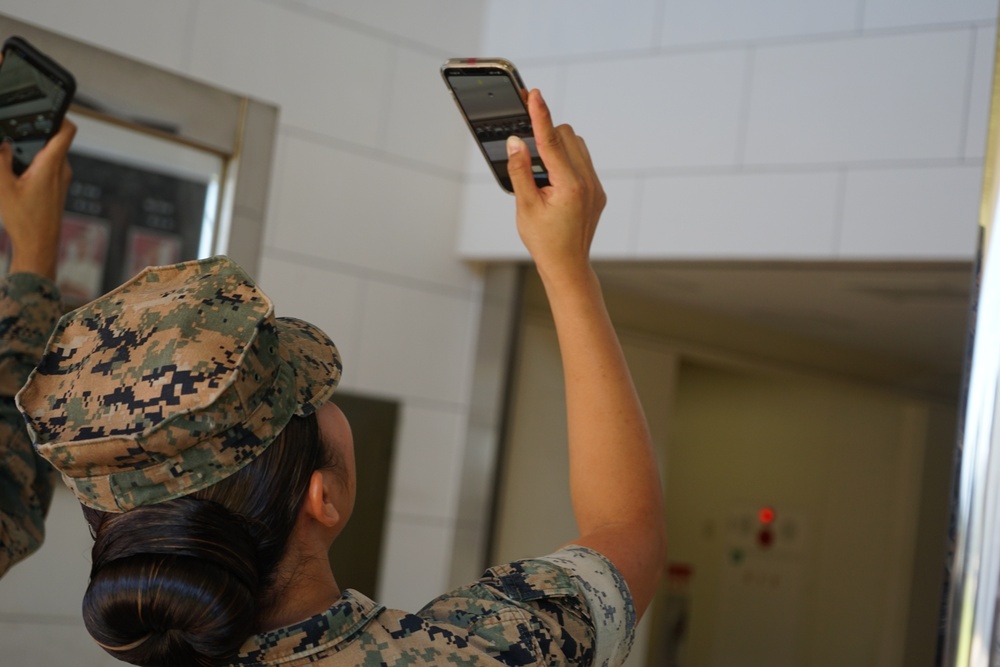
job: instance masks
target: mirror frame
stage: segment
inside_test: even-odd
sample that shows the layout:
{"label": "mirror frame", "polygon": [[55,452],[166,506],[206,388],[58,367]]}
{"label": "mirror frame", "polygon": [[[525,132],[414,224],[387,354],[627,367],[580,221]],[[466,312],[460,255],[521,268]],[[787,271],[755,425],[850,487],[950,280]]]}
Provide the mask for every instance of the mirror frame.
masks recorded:
{"label": "mirror frame", "polygon": [[944,664],[950,667],[989,667],[998,651],[997,610],[1000,591],[1000,428],[1000,404],[997,391],[1000,380],[1000,242],[991,232],[1000,205],[998,175],[1000,151],[1000,46],[999,41],[995,54],[979,226],[979,251],[974,271],[963,402],[964,420],[958,435],[955,488],[952,497],[951,571],[947,599],[947,617],[944,629]]}
{"label": "mirror frame", "polygon": [[77,81],[76,100],[69,111],[144,134],[148,134],[210,152],[222,157],[224,168],[216,218],[217,226],[212,254],[227,254],[256,278],[258,273],[275,139],[278,125],[278,107],[214,87],[52,32],[43,28],[0,14],[0,35],[20,35],[60,62],[68,63]]}

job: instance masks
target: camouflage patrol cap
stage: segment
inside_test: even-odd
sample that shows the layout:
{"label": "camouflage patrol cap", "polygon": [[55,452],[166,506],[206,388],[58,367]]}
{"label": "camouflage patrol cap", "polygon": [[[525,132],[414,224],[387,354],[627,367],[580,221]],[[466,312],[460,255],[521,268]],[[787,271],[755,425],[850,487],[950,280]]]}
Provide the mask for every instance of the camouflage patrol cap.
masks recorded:
{"label": "camouflage patrol cap", "polygon": [[234,473],[262,453],[294,415],[308,415],[330,398],[342,374],[339,353],[327,336],[313,325],[292,318],[275,318],[273,304],[238,265],[226,256],[161,267],[150,267],[115,290],[60,319],[41,360],[16,398],[37,452],[53,464],[82,503],[100,510],[118,512],[175,498],[209,486]]}

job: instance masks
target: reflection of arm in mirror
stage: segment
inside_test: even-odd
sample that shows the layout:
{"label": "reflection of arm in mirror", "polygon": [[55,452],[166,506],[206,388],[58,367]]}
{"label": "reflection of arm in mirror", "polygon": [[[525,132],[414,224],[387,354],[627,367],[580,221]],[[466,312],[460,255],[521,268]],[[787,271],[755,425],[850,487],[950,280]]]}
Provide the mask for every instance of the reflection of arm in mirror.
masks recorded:
{"label": "reflection of arm in mirror", "polygon": [[43,348],[61,312],[59,294],[53,281],[58,250],[59,230],[70,173],[66,155],[76,129],[67,120],[56,138],[41,152],[28,170],[19,177],[13,174],[10,143],[4,143],[0,149],[0,217],[11,240],[12,252],[9,275],[0,282],[0,574],[38,548],[44,536],[44,519],[52,498],[55,473],[33,450],[21,416],[14,403],[14,397],[41,356]]}

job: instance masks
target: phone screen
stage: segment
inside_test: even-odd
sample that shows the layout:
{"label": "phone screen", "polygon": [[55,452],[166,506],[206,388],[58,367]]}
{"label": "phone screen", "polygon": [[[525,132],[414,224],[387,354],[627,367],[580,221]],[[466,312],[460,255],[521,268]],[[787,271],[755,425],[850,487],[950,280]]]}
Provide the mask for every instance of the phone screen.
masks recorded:
{"label": "phone screen", "polygon": [[445,78],[453,92],[486,158],[502,187],[509,192],[513,191],[507,169],[506,139],[512,134],[523,139],[529,147],[535,179],[540,187],[548,184],[547,172],[538,154],[533,135],[531,122],[520,92],[511,75],[503,69],[484,67],[480,68],[449,68],[445,70]]}
{"label": "phone screen", "polygon": [[0,67],[0,136],[13,142],[15,171],[21,173],[58,128],[67,94],[62,84],[35,67],[16,49],[6,49]]}

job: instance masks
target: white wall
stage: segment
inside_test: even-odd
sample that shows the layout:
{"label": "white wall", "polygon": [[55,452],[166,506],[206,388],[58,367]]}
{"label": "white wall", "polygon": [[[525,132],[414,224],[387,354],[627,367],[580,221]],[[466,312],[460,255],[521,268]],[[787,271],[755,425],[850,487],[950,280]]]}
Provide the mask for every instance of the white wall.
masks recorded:
{"label": "white wall", "polygon": [[[609,204],[595,243],[596,255],[606,258],[663,259],[969,259],[973,254],[998,6],[993,0],[863,0],[854,3],[819,0],[634,0],[625,4],[587,0],[505,0],[489,3],[483,50],[517,62],[527,85],[543,89],[558,121],[570,122],[586,139],[609,192]],[[525,254],[506,221],[512,203],[498,207],[492,200],[494,185],[475,157],[476,174],[466,193],[460,251],[474,258],[516,258]]]}

